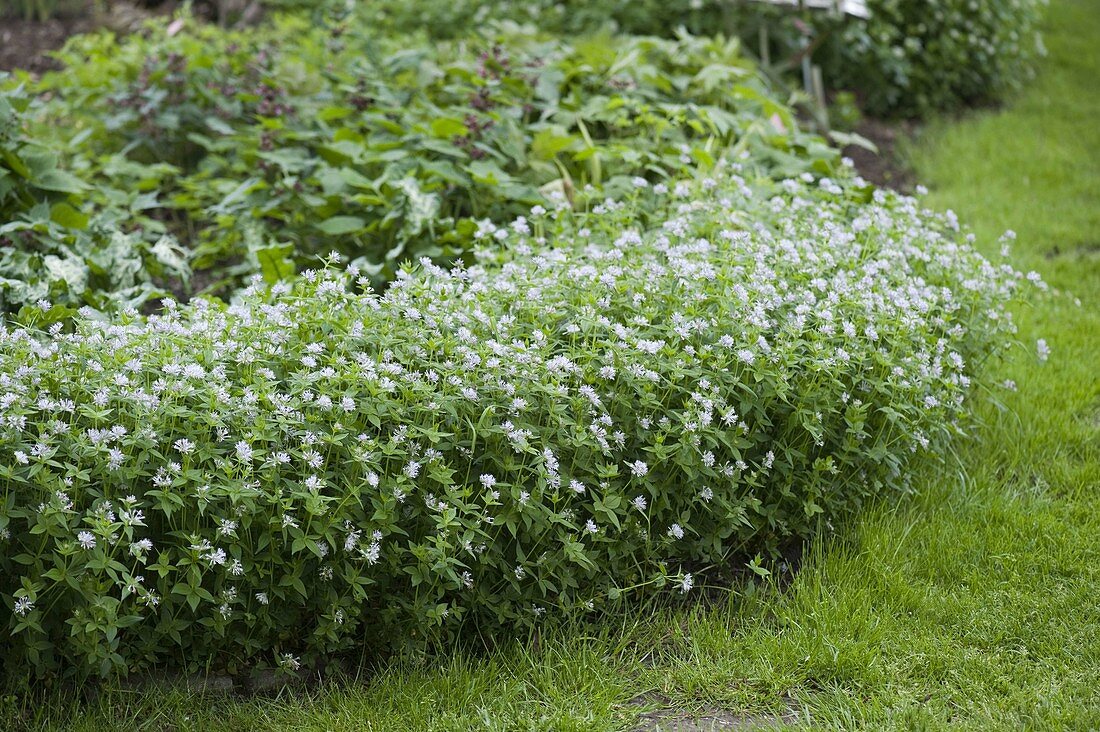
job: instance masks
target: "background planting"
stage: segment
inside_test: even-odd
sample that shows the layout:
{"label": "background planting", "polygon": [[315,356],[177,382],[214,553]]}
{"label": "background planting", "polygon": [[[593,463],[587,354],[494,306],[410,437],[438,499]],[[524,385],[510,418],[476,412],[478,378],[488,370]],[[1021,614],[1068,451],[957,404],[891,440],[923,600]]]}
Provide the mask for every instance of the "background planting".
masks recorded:
{"label": "background planting", "polygon": [[[153,296],[167,293],[152,282],[158,277],[171,277],[185,283],[190,273],[184,255],[169,237],[140,237],[119,228],[130,213],[126,207],[115,207],[92,210],[88,203],[92,187],[60,165],[58,153],[27,134],[27,111],[31,99],[21,86],[0,92],[0,309],[19,310],[23,305],[45,301],[64,303],[89,303],[104,309],[116,304],[138,304]],[[68,310],[60,304],[50,317],[62,317]]]}
{"label": "background planting", "polygon": [[623,32],[650,35],[667,35],[682,27],[696,33],[722,32],[742,38],[751,49],[758,48],[760,26],[768,26],[773,58],[782,63],[799,52],[806,37],[822,41],[814,59],[824,65],[827,84],[836,88],[857,90],[867,111],[879,115],[922,115],[964,104],[987,103],[1015,90],[1031,77],[1034,59],[1043,53],[1037,25],[1047,0],[868,0],[868,20],[841,17],[822,11],[796,13],[764,2],[720,0],[622,0],[594,3],[577,0],[514,3],[497,0],[414,0],[406,3],[369,5],[366,11],[397,29],[425,28],[441,38],[494,19],[509,18],[567,35],[613,27]]}
{"label": "background planting", "polygon": [[[157,27],[119,41],[108,35],[76,38],[61,56],[66,68],[34,85],[38,99],[22,120],[36,144],[65,151],[65,167],[87,193],[80,214],[117,221],[123,240],[111,239],[111,254],[144,262],[134,275],[183,295],[199,288],[227,296],[255,273],[276,283],[335,247],[379,283],[390,280],[405,258],[468,259],[478,218],[514,218],[556,191],[581,210],[606,195],[620,195],[635,175],[658,181],[711,165],[722,154],[747,156],[757,171],[784,175],[836,169],[837,154],[819,139],[800,132],[788,108],[775,99],[733,41],[682,36],[675,39],[598,37],[567,42],[513,29],[438,44],[418,38],[380,37],[373,25],[359,18],[339,16],[320,25],[289,16],[263,28],[232,32],[189,23],[181,33]],[[88,248],[74,245],[72,231],[39,226],[43,247],[63,252],[71,274],[64,288],[43,284],[58,279],[40,258],[19,265],[6,292],[13,307],[49,295],[61,304],[105,306],[100,290],[119,290],[129,283],[95,278],[97,270],[132,272],[133,267],[103,268]]]}

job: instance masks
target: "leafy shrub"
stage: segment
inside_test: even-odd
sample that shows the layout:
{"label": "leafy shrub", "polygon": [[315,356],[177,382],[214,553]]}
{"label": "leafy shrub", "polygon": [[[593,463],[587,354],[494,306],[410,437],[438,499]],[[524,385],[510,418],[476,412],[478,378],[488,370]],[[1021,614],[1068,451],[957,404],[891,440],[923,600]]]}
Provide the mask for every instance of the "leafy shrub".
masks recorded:
{"label": "leafy shrub", "polygon": [[150,217],[194,251],[195,269],[214,269],[232,285],[259,271],[273,282],[336,246],[379,281],[390,279],[406,257],[460,258],[468,254],[478,218],[510,218],[545,200],[549,190],[565,191],[579,209],[607,194],[618,195],[638,175],[657,181],[708,164],[726,150],[747,155],[762,170],[784,175],[836,167],[836,153],[816,138],[800,133],[790,111],[774,98],[734,42],[685,36],[677,39],[597,38],[567,43],[513,30],[441,44],[406,38],[380,38],[371,24],[354,17],[320,26],[289,16],[264,29],[230,33],[201,25],[173,36],[158,28],[119,42],[107,36],[79,38],[62,54],[68,68],[47,78],[40,88],[55,96],[41,111],[43,134],[60,131],[91,180],[111,191],[139,191],[150,203]]}
{"label": "leafy shrub", "polygon": [[135,305],[166,292],[153,284],[154,277],[185,278],[189,273],[184,258],[170,238],[160,237],[150,240],[118,229],[122,219],[129,219],[128,210],[118,208],[88,212],[85,199],[90,187],[79,177],[61,167],[57,152],[26,134],[26,110],[31,101],[21,86],[0,90],[0,309],[13,310],[43,300],[61,303],[53,317],[62,317],[66,305],[93,304],[102,308],[112,302]]}
{"label": "leafy shrub", "polygon": [[828,84],[859,91],[870,113],[913,115],[995,99],[1031,78],[1033,58],[1043,52],[1037,27],[1045,0],[868,0],[870,20],[847,18],[817,11],[796,13],[789,9],[778,13],[770,3],[720,0],[617,0],[595,3],[573,0],[514,3],[503,0],[415,0],[403,3],[367,5],[378,20],[394,28],[422,27],[444,38],[493,19],[509,18],[561,33],[583,33],[610,26],[629,33],[667,35],[682,27],[697,33],[721,32],[738,35],[755,49],[759,25],[767,24],[778,46],[777,58],[796,53],[803,35],[792,25],[796,17],[826,41],[815,57],[825,65]]}
{"label": "leafy shrub", "polygon": [[869,3],[873,16],[866,22],[845,23],[823,58],[831,84],[858,89],[868,110],[877,114],[914,115],[994,100],[1031,78],[1034,58],[1043,52],[1037,26],[1046,0],[935,0],[874,0]]}
{"label": "leafy shrub", "polygon": [[3,329],[0,538],[0,594],[12,612],[0,641],[37,673],[61,669],[106,673],[166,662],[236,667],[261,655],[287,667],[358,643],[377,651],[443,642],[466,629],[506,630],[597,609],[643,593],[687,591],[707,569],[821,530],[875,496],[898,495],[912,454],[934,451],[955,432],[972,380],[1013,331],[1005,303],[1021,278],[1010,266],[989,264],[961,238],[955,220],[921,212],[915,200],[827,180],[750,186],[735,174],[691,183],[646,185],[587,214],[539,207],[501,228],[481,222],[486,260],[472,269],[410,268],[379,298],[358,270],[310,272],[297,284],[251,289],[232,307],[201,299],[154,316],[79,320],[74,332]]}

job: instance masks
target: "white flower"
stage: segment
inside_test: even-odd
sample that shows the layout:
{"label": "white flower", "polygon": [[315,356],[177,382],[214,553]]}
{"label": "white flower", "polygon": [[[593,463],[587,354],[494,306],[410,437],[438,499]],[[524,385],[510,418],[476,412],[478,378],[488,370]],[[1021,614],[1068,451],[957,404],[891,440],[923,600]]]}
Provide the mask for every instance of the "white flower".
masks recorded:
{"label": "white flower", "polygon": [[629,467],[634,477],[643,477],[648,473],[649,469],[645,462],[639,460],[628,464]]}
{"label": "white flower", "polygon": [[295,671],[299,670],[301,666],[300,659],[289,653],[285,653],[277,656],[277,665],[281,668],[288,671]]}
{"label": "white flower", "polygon": [[77,534],[77,540],[82,548],[88,550],[94,549],[96,545],[96,538],[90,531],[82,531]]}
{"label": "white flower", "polygon": [[678,540],[683,538],[685,534],[684,530],[678,523],[674,523],[669,527],[668,531],[668,535]]}
{"label": "white flower", "polygon": [[195,444],[188,439],[182,438],[175,441],[174,446],[177,451],[183,454],[189,454],[194,450]]}
{"label": "white flower", "polygon": [[237,522],[229,519],[221,519],[219,522],[219,526],[216,533],[219,537],[236,535],[235,534],[238,524]]}
{"label": "white flower", "polygon": [[682,594],[689,592],[694,586],[694,580],[691,573],[686,573],[682,578],[680,584],[680,590]]}
{"label": "white flower", "polygon": [[224,549],[218,548],[213,551],[206,554],[202,557],[211,567],[223,565],[227,562],[227,555]]}
{"label": "white flower", "polygon": [[480,482],[486,489],[490,489],[497,483],[497,479],[493,475],[489,474],[482,474],[480,477]]}
{"label": "white flower", "polygon": [[17,597],[15,601],[13,610],[15,614],[21,617],[25,616],[34,609],[34,603],[29,597]]}
{"label": "white flower", "polygon": [[363,550],[363,556],[369,564],[376,564],[380,556],[382,533],[376,530],[372,534],[372,541],[366,550]]}
{"label": "white flower", "polygon": [[132,543],[129,550],[132,555],[136,556],[151,551],[153,547],[153,543],[149,538],[144,538]]}
{"label": "white flower", "polygon": [[635,507],[640,511],[645,511],[647,507],[647,502],[644,496],[637,496],[632,502]]}
{"label": "white flower", "polygon": [[1046,342],[1045,339],[1038,339],[1036,343],[1036,350],[1038,358],[1040,362],[1046,362],[1049,357],[1051,351]]}
{"label": "white flower", "polygon": [[252,448],[245,441],[241,440],[236,443],[235,448],[239,459],[246,463],[251,462],[254,453]]}

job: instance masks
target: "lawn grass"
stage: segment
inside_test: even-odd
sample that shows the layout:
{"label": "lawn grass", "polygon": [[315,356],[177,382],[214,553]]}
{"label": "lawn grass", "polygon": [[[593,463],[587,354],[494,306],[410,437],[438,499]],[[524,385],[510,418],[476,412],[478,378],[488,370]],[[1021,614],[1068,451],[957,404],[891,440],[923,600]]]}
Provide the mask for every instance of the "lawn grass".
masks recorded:
{"label": "lawn grass", "polygon": [[[931,188],[929,204],[957,211],[991,251],[1004,228],[1017,230],[1016,265],[1039,271],[1061,294],[1020,313],[1020,339],[1033,350],[998,368],[999,378],[1015,380],[1018,392],[999,391],[979,412],[983,425],[943,464],[920,475],[917,495],[894,505],[873,506],[835,538],[816,547],[787,591],[734,594],[727,603],[611,622],[597,633],[563,631],[536,639],[523,638],[486,659],[455,655],[420,666],[397,666],[360,680],[265,698],[200,697],[177,687],[156,691],[107,690],[92,702],[77,703],[52,693],[36,706],[10,698],[0,706],[0,727],[19,717],[33,728],[219,730],[632,729],[645,709],[660,705],[690,713],[719,710],[792,727],[900,729],[1100,729],[1100,342],[1100,4],[1093,0],[1053,0],[1045,39],[1050,53],[1036,82],[1006,107],[932,125],[908,150],[919,179]],[[1033,356],[1035,339],[1046,338],[1054,353],[1046,364]]]}

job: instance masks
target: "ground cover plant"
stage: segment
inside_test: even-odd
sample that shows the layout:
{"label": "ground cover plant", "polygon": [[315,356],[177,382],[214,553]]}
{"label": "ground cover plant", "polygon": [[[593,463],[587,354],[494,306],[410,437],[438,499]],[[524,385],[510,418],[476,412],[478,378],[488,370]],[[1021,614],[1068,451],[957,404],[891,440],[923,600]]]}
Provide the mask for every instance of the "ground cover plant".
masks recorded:
{"label": "ground cover plant", "polygon": [[228,309],[203,300],[145,319],[77,321],[75,333],[6,329],[0,363],[5,389],[3,542],[3,595],[13,611],[4,641],[36,671],[123,672],[168,659],[188,665],[242,663],[261,655],[289,666],[356,644],[382,649],[453,639],[459,628],[527,627],[656,591],[688,592],[698,572],[811,535],[873,498],[903,493],[909,457],[940,450],[958,428],[972,379],[1012,334],[1005,308],[1022,275],[975,254],[950,218],[932,216],[911,199],[813,177],[755,190],[735,173],[669,189],[639,181],[629,199],[575,215],[563,198],[553,212],[538,208],[505,227],[481,226],[491,264],[448,272],[427,263],[402,277],[384,296],[350,290],[349,274],[313,273],[295,287],[261,288]]}
{"label": "ground cover plant", "polygon": [[[19,675],[145,668],[186,655],[209,670],[247,668],[250,651],[289,671],[364,640],[369,677],[276,698],[197,697],[183,688],[106,690],[82,704],[70,689],[0,699],[0,716],[16,728],[617,729],[661,718],[669,727],[700,713],[729,725],[898,728],[1093,728],[1100,722],[1096,534],[1098,276],[1091,232],[1096,231],[1096,17],[1087,2],[1058,4],[1051,67],[1015,109],[936,129],[915,155],[939,206],[958,206],[981,234],[973,241],[917,203],[840,179],[769,183],[745,169],[683,187],[625,176],[615,201],[590,192],[590,213],[571,213],[561,186],[520,219],[473,222],[480,266],[467,269],[409,268],[381,299],[365,293],[364,269],[311,275],[296,285],[247,293],[231,306],[202,301],[147,320],[132,312],[111,321],[91,312],[65,325],[46,302],[3,329],[6,469],[13,519],[0,535],[28,549],[0,554],[16,637],[0,641]],[[719,602],[656,610],[642,599],[688,598],[753,555],[810,532],[822,539],[783,592],[752,581],[707,592]],[[977,256],[972,247],[1042,270],[1060,290],[1021,313],[1024,354],[988,370],[1015,328],[1001,313],[1021,274]],[[376,674],[379,648],[419,648],[480,627],[517,640],[483,656],[401,654],[385,673]],[[51,190],[8,175],[38,203],[74,205],[84,193]],[[873,332],[828,327],[838,314],[887,321]],[[473,553],[459,539],[476,531],[496,542]],[[565,626],[623,601],[625,611]],[[938,465],[909,458],[924,451],[923,436]],[[741,399],[733,425],[719,409]],[[752,561],[759,576],[784,568]],[[856,383],[876,398],[853,402]],[[543,548],[560,538],[564,559]],[[595,464],[596,480],[572,479]],[[947,441],[961,429],[979,440]]]}
{"label": "ground cover plant", "polygon": [[[90,208],[121,213],[119,227],[151,248],[163,240],[184,250],[202,285],[226,295],[256,272],[274,283],[336,247],[379,283],[392,278],[402,260],[428,255],[444,261],[468,257],[478,218],[507,219],[526,211],[556,190],[578,208],[627,190],[636,175],[656,182],[714,162],[721,154],[746,155],[758,172],[792,175],[808,170],[826,174],[837,166],[837,154],[818,138],[800,132],[790,110],[774,97],[735,43],[717,39],[598,38],[566,42],[512,29],[473,35],[443,45],[418,38],[385,36],[354,16],[319,25],[289,15],[258,29],[230,32],[188,22],[117,40],[108,35],[75,38],[61,56],[66,68],[34,85],[41,100],[28,124],[39,141],[66,151],[68,168],[86,182]],[[74,287],[67,301],[78,304],[89,295]],[[177,277],[175,290],[190,291]]]}

